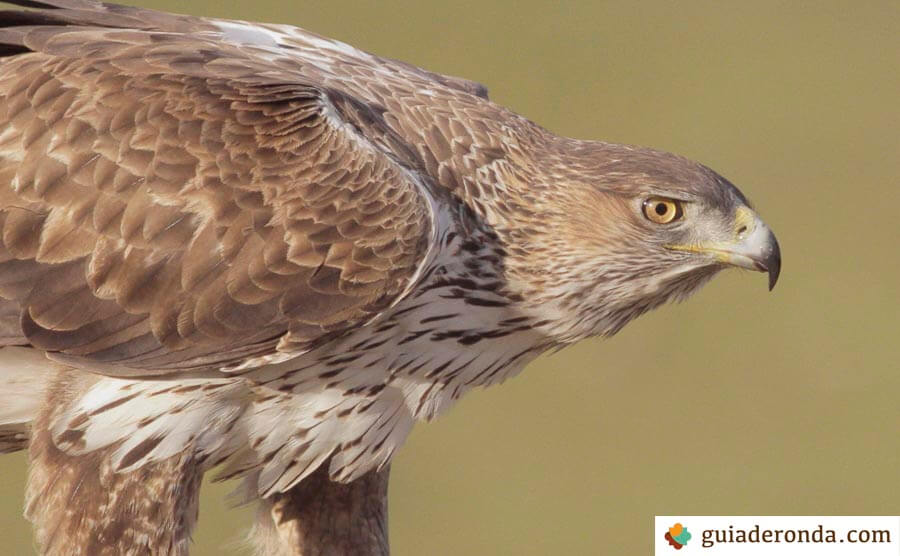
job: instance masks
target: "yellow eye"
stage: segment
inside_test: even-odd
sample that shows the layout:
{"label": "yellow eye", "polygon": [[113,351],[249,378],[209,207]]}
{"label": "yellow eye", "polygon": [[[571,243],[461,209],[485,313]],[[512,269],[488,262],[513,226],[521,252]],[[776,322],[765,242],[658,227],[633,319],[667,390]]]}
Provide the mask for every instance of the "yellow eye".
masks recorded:
{"label": "yellow eye", "polygon": [[658,224],[668,224],[683,217],[683,210],[681,201],[660,197],[651,197],[643,202],[643,212],[646,218],[651,221]]}

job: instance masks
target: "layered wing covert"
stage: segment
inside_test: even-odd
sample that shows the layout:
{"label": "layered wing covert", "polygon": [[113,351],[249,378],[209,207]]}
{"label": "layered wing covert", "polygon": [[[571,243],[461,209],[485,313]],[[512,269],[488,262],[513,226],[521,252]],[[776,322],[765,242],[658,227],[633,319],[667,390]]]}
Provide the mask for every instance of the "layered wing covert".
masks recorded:
{"label": "layered wing covert", "polygon": [[[19,313],[19,330],[3,331],[4,343],[25,343],[118,376],[237,365],[251,357],[296,351],[364,322],[404,295],[427,251],[432,234],[431,208],[412,152],[368,104],[279,67],[269,66],[263,56],[194,34],[103,27],[117,22],[98,20],[96,26],[59,25],[79,18],[81,1],[50,3],[70,7],[28,20],[25,16],[0,30],[0,41],[9,55],[0,61],[0,296]],[[54,25],[40,25],[42,18],[56,17]]]}

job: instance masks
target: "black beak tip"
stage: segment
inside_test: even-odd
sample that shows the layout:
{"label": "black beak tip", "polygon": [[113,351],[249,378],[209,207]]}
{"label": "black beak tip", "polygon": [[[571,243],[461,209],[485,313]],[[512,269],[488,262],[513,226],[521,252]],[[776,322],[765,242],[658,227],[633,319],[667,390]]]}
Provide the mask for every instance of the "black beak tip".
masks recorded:
{"label": "black beak tip", "polygon": [[774,235],[770,233],[770,250],[765,259],[765,264],[768,274],[769,291],[773,290],[778,280],[781,269],[781,255],[779,245]]}

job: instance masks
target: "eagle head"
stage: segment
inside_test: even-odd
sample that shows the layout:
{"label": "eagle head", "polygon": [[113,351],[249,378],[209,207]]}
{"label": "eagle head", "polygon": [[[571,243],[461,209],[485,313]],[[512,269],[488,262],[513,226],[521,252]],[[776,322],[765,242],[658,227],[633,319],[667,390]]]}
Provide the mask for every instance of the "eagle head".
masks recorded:
{"label": "eagle head", "polygon": [[527,238],[519,232],[518,243],[530,242],[528,269],[513,268],[511,274],[528,292],[522,297],[535,300],[534,307],[552,323],[550,335],[563,344],[593,335],[613,335],[632,319],[668,301],[685,299],[723,268],[738,267],[767,273],[770,290],[776,285],[781,267],[781,252],[774,234],[735,185],[707,167],[677,155],[646,148],[566,139],[565,144],[552,151],[544,183],[531,187],[531,201],[541,208],[535,212],[535,226],[525,226]]}

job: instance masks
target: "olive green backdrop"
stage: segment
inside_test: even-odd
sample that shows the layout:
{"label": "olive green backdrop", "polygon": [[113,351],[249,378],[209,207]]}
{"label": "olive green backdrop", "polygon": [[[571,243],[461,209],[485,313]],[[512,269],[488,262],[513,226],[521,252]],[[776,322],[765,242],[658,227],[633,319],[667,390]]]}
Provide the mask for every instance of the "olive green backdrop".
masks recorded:
{"label": "olive green backdrop", "polygon": [[[533,1],[310,3],[278,0],[178,2],[144,0],[143,5],[198,14],[296,24],[379,54],[487,83],[493,98],[560,134],[645,145],[677,152],[708,164],[740,186],[779,236],[785,260],[781,281],[770,295],[761,274],[727,271],[687,303],[664,308],[633,323],[614,339],[590,341],[538,361],[506,385],[471,394],[436,423],[418,426],[395,461],[390,494],[392,543],[395,555],[512,554],[646,554],[651,549],[653,514],[900,514],[900,53],[900,2],[589,2],[567,5]],[[230,485],[214,485],[205,489],[194,555],[214,555],[238,541],[252,519],[252,508],[229,509],[224,497]],[[0,458],[0,539],[7,555],[32,552],[29,526],[20,516],[26,461],[22,454]]]}

